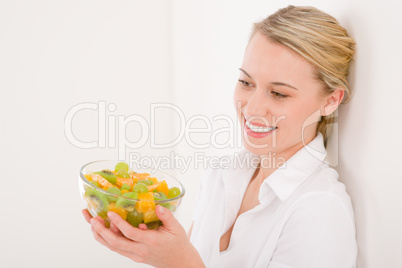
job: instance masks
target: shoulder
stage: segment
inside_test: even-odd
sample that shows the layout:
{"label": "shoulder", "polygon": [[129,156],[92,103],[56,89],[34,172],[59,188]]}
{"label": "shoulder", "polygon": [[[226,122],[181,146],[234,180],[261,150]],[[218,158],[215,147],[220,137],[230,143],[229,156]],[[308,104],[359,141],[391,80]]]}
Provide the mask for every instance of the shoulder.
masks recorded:
{"label": "shoulder", "polygon": [[301,166],[298,170],[303,170],[304,172],[295,173],[291,176],[286,178],[288,183],[300,180],[301,176],[306,176],[288,198],[283,200],[277,212],[280,213],[280,224],[278,224],[279,236],[275,253],[272,259],[272,264],[285,264],[289,267],[295,267],[302,263],[307,267],[352,267],[355,262],[357,250],[354,216],[350,198],[346,191],[345,187],[338,179],[338,173],[325,162],[321,162],[312,169],[308,169]]}
{"label": "shoulder", "polygon": [[273,263],[288,263],[292,267],[296,266],[303,262],[307,267],[354,267],[353,265],[356,261],[357,252],[356,233],[354,220],[352,211],[348,208],[347,203],[342,197],[334,193],[319,191],[307,193],[301,196],[292,205],[284,219],[280,236],[275,254],[272,259]]}
{"label": "shoulder", "polygon": [[337,171],[329,166],[327,163],[323,162],[307,179],[299,188],[296,192],[291,207],[291,211],[298,211],[299,216],[315,214],[316,216],[337,221],[344,220],[354,224],[354,216],[353,209],[350,197],[347,192],[344,184],[339,181],[339,176]]}

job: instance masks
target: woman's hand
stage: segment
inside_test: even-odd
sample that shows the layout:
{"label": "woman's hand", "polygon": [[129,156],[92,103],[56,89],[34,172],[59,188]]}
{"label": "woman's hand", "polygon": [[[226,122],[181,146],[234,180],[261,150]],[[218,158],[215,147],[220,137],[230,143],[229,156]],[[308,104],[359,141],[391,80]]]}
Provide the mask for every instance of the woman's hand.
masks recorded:
{"label": "woman's hand", "polygon": [[133,227],[116,213],[109,211],[108,216],[110,220],[110,230],[105,227],[103,219],[99,216],[91,218],[87,210],[83,210],[84,217],[91,225],[91,229],[96,240],[113,251],[129,258],[136,262],[145,263],[158,267],[205,267],[198,253],[189,240],[184,229],[174,217],[171,211],[162,206],[158,205],[155,210],[158,217],[164,224],[156,230],[146,230],[146,225],[141,223],[140,228]]}
{"label": "woman's hand", "polygon": [[[83,209],[82,212],[84,216],[86,221],[91,224],[90,220],[91,222],[92,217],[88,211],[87,209]],[[110,230],[111,230],[117,234],[122,236],[122,234],[118,228],[111,222],[110,225]],[[98,222],[105,226],[105,224],[104,219],[99,216],[97,216],[92,219],[99,221]],[[145,227],[147,226],[144,223]]]}

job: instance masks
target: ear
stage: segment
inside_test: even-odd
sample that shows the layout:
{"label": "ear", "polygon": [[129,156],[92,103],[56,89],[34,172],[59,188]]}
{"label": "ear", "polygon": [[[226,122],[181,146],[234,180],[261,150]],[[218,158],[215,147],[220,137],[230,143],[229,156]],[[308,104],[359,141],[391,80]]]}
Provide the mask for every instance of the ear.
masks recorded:
{"label": "ear", "polygon": [[344,95],[344,91],[342,88],[338,88],[328,96],[324,99],[326,99],[326,104],[322,107],[321,112],[321,116],[327,116],[333,113],[338,107],[343,99]]}

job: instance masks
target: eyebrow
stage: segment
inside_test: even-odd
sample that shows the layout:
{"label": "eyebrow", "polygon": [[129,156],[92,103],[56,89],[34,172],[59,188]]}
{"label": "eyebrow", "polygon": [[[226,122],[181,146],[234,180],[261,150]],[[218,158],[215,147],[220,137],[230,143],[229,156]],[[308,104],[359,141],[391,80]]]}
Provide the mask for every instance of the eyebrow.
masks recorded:
{"label": "eyebrow", "polygon": [[[286,83],[280,82],[271,82],[271,84],[280,86],[284,86],[292,88],[296,90],[298,90],[297,88],[293,86]],[[250,78],[253,79],[246,71],[241,68],[238,69],[241,71],[245,74]]]}

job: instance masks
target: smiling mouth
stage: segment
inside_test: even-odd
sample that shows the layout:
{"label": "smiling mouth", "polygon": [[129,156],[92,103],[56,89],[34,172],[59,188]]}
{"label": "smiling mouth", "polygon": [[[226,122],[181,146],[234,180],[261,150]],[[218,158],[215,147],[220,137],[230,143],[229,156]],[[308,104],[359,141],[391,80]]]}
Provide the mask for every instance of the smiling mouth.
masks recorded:
{"label": "smiling mouth", "polygon": [[252,123],[246,120],[245,121],[245,125],[252,131],[258,133],[266,133],[271,131],[277,129],[277,127],[271,127],[265,126],[261,124],[255,123],[252,124]]}

